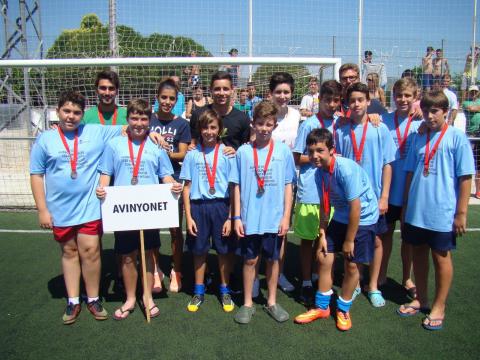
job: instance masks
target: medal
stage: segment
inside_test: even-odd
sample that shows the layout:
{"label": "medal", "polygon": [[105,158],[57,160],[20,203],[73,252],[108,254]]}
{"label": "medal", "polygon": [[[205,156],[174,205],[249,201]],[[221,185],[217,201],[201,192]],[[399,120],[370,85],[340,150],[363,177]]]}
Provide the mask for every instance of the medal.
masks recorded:
{"label": "medal", "polygon": [[76,169],[77,169],[78,151],[78,129],[79,128],[75,129],[74,142],[74,146],[73,157],[70,151],[70,150],[64,134],[63,131],[60,126],[57,127],[62,142],[65,148],[68,153],[70,158],[71,172],[70,176],[72,180],[75,180],[78,176]]}
{"label": "medal", "polygon": [[369,120],[368,118],[364,125],[360,144],[360,148],[357,148],[357,145],[355,133],[353,129],[352,124],[350,124],[350,130],[352,145],[354,151],[355,161],[360,164],[362,157],[364,146],[365,144],[367,131],[368,127]]}
{"label": "medal", "polygon": [[328,186],[325,186],[325,179],[322,173],[322,194],[323,206],[327,217],[329,217],[330,211],[330,192],[331,178],[333,174],[335,162],[336,160],[335,156],[333,156],[330,163],[328,172],[329,176]]}
{"label": "medal", "polygon": [[264,194],[265,190],[265,177],[267,173],[269,164],[271,159],[274,147],[274,143],[271,139],[269,143],[269,148],[266,160],[263,169],[263,177],[260,177],[258,163],[258,154],[256,144],[256,142],[253,143],[253,149],[254,165],[258,188],[257,189],[257,194],[261,196],[262,195]]}
{"label": "medal", "polygon": [[[113,116],[111,126],[116,125],[117,115],[118,114],[117,110],[117,106],[115,106]],[[103,116],[103,113],[98,109],[98,105],[97,107],[98,111],[98,116],[101,124],[104,125],[105,125],[105,120]]]}
{"label": "medal", "polygon": [[215,146],[214,152],[214,156],[213,165],[211,169],[210,168],[207,161],[203,144],[202,145],[202,152],[204,159],[205,167],[207,178],[209,185],[209,191],[208,191],[210,195],[214,195],[216,193],[215,186],[216,169],[217,169],[218,158],[219,148],[220,144],[218,142]]}
{"label": "medal", "polygon": [[430,130],[431,129],[427,130],[427,136],[425,149],[424,162],[424,169],[423,174],[426,178],[429,174],[429,164],[430,162],[433,158],[445,133],[448,128],[448,124],[444,123],[440,134],[431,151],[430,150]]}
{"label": "medal", "polygon": [[147,137],[145,137],[139,147],[139,148],[136,160],[134,161],[133,147],[132,142],[130,135],[128,135],[128,141],[129,153],[132,166],[133,170],[131,181],[131,185],[135,185],[138,184],[138,176],[142,153],[147,139]]}
{"label": "medal", "polygon": [[411,125],[413,115],[409,115],[403,136],[401,135],[398,120],[398,115],[397,111],[395,111],[394,118],[397,139],[398,141],[398,145],[400,153],[400,157],[402,158],[404,157],[404,153],[406,142],[408,135],[409,129]]}

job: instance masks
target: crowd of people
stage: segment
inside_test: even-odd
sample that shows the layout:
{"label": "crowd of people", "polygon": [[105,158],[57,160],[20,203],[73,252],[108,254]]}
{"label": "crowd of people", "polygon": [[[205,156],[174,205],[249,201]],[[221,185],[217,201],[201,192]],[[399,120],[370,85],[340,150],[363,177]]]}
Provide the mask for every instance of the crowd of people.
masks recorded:
{"label": "crowd of people", "polygon": [[[465,233],[471,182],[476,170],[472,148],[465,134],[451,125],[451,104],[443,90],[433,89],[423,92],[420,99],[416,81],[406,75],[393,85],[394,111],[386,113],[378,89],[379,79],[366,75],[368,85],[361,82],[359,66],[345,63],[339,70],[339,81],[329,80],[319,84],[315,77],[309,80],[309,93],[298,110],[289,105],[295,86],[294,78],[287,72],[273,73],[269,80],[269,99],[258,98],[254,82],[239,92],[238,104],[231,102],[239,72],[231,68],[212,74],[209,86],[210,97],[206,96],[198,80],[200,68],[187,70],[193,94],[186,105],[179,88],[179,78],[174,76],[161,80],[153,107],[144,99],[131,99],[125,109],[115,102],[120,86],[118,75],[112,71],[101,71],[94,82],[99,104],[85,111],[85,97],[73,90],[62,92],[58,101],[59,126],[40,135],[32,148],[30,169],[32,189],[42,228],[51,229],[62,251],[61,261],[68,299],[63,319],[64,324],[74,324],[81,310],[80,279],[85,283],[87,308],[98,321],[109,318],[99,293],[102,226],[100,201],[106,197],[106,186],[132,186],[165,183],[179,199],[179,225],[185,216],[186,240],[182,227],[170,229],[172,252],[169,291],[181,292],[184,248],[192,253],[194,274],[193,295],[186,307],[189,312],[199,311],[205,300],[207,282],[206,257],[212,247],[218,254],[219,295],[224,312],[235,311],[230,279],[236,263],[242,263],[243,303],[235,312],[234,319],[239,324],[248,324],[256,314],[255,300],[261,291],[258,276],[260,261],[264,259],[268,295],[264,310],[279,323],[291,317],[277,301],[277,288],[290,293],[296,289],[283,273],[288,232],[291,227],[300,241],[299,277],[301,281],[298,299],[307,309],[293,319],[301,325],[330,317],[331,309],[335,309],[336,328],[345,332],[353,326],[350,311],[355,298],[364,291],[374,309],[385,305],[382,288],[386,284],[394,229],[398,221],[401,230],[402,290],[412,300],[396,309],[400,318],[425,313],[421,325],[428,330],[440,330],[444,322],[446,301],[452,279],[452,251],[456,246],[456,237]],[[137,304],[137,259],[140,241],[138,231],[114,232],[119,281],[124,283],[125,301],[112,313],[115,320],[126,320]],[[159,263],[159,230],[145,231],[147,283],[139,303],[152,318],[161,315],[153,295],[163,290],[163,273]],[[428,269],[430,252],[434,260],[436,293],[432,303],[428,299]],[[344,272],[340,289],[334,293],[332,269],[335,261],[343,261]],[[476,96],[465,107],[473,113],[480,109]],[[478,89],[469,88],[469,95],[478,94]],[[361,278],[366,265],[370,276]]]}

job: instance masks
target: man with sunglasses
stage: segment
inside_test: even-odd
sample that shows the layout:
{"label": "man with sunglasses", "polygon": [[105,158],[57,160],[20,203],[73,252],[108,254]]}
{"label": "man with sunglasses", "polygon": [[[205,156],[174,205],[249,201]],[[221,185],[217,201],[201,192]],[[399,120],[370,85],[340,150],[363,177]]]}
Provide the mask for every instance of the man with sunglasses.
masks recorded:
{"label": "man with sunglasses", "polygon": [[116,105],[115,100],[118,93],[120,83],[118,75],[115,71],[105,70],[98,73],[95,82],[95,89],[98,99],[98,105],[85,111],[83,119],[83,123],[88,124],[117,125],[127,125],[126,117],[126,109]]}

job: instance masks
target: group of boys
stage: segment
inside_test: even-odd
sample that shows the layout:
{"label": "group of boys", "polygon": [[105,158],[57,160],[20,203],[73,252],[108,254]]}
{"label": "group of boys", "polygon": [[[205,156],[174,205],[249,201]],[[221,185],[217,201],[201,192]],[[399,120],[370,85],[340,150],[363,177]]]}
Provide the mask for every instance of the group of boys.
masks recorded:
{"label": "group of boys", "polygon": [[[214,104],[207,106],[219,115],[227,132],[222,142],[236,150],[236,163],[228,180],[232,183],[233,210],[231,215],[232,227],[239,239],[243,254],[244,304],[235,315],[235,322],[248,324],[255,313],[252,291],[261,255],[265,256],[268,297],[265,311],[280,323],[289,319],[289,315],[276,301],[279,270],[279,254],[282,240],[289,228],[293,197],[293,186],[296,181],[295,165],[300,167],[294,219],[294,232],[301,240],[300,254],[302,279],[301,299],[309,309],[295,318],[296,323],[305,324],[330,315],[334,253],[342,253],[344,258],[344,278],[336,303],[336,327],[343,332],[351,328],[350,306],[362,290],[360,284],[363,264],[370,264],[370,277],[366,290],[373,307],[385,306],[385,301],[378,287],[384,284],[396,221],[400,221],[402,229],[403,284],[412,297],[412,302],[401,306],[397,312],[402,318],[429,312],[421,324],[428,330],[442,329],[446,300],[452,277],[451,250],[455,248],[455,237],[465,232],[471,177],[475,172],[471,147],[466,137],[446,122],[449,101],[441,91],[426,92],[421,102],[424,122],[416,121],[411,111],[418,87],[412,79],[400,79],[393,87],[397,111],[380,118],[367,112],[370,103],[368,87],[359,82],[358,66],[345,63],[340,69],[340,83],[333,80],[322,83],[319,98],[319,111],[304,121],[300,127],[293,152],[285,144],[271,140],[277,121],[277,108],[268,101],[260,102],[254,109],[252,122],[241,112],[232,108],[230,101],[234,86],[231,76],[225,72],[214,73],[210,86]],[[60,120],[59,127],[40,136],[32,150],[31,174],[33,191],[42,228],[53,228],[55,239],[60,242],[64,275],[69,298],[64,323],[74,322],[80,311],[78,291],[80,274],[84,277],[89,309],[97,320],[107,319],[107,314],[98,297],[100,258],[101,219],[99,201],[92,195],[98,183],[98,163],[107,141],[123,131],[119,126],[79,126],[83,116],[85,123],[93,123],[96,116],[102,125],[126,124],[129,115],[115,105],[115,96],[119,87],[118,78],[110,72],[103,72],[95,81],[100,104],[84,113],[85,102],[69,93],[61,95],[57,110]],[[437,290],[432,309],[428,310],[427,283],[428,256],[430,249],[434,260]],[[191,115],[192,147],[199,139],[197,124],[203,110]],[[319,275],[315,293],[312,282],[312,270]],[[410,277],[412,258],[416,286]],[[154,135],[151,140],[164,141]],[[254,139],[250,142],[250,128]],[[173,278],[180,283],[180,275]]]}

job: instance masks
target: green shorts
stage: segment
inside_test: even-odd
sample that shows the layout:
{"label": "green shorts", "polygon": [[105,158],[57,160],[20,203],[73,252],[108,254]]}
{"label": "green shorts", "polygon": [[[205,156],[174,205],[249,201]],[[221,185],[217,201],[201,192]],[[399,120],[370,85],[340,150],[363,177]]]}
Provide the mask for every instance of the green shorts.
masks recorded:
{"label": "green shorts", "polygon": [[302,239],[315,241],[318,237],[319,232],[319,228],[320,204],[309,204],[297,203],[295,207],[294,228],[294,234],[298,237]]}

